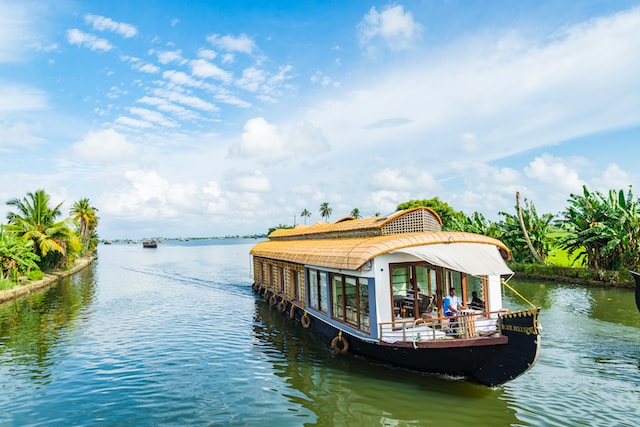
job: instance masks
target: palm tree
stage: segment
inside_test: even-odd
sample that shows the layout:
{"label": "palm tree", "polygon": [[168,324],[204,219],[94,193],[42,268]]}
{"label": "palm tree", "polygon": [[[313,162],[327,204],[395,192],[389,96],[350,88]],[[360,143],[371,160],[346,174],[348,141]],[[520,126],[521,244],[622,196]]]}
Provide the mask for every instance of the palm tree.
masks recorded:
{"label": "palm tree", "polygon": [[76,251],[82,248],[77,235],[69,225],[67,220],[56,222],[57,217],[61,214],[60,207],[62,203],[52,208],[48,206],[51,197],[42,188],[34,193],[29,192],[23,200],[15,199],[8,201],[7,205],[16,207],[17,212],[8,212],[7,217],[9,222],[5,231],[15,234],[25,240],[32,240],[34,244],[34,252],[41,258],[42,266],[57,268],[61,261],[68,261],[68,248]]}
{"label": "palm tree", "polygon": [[358,208],[354,208],[351,212],[350,216],[351,216],[356,219],[359,219],[363,217],[361,215]]}
{"label": "palm tree", "polygon": [[90,205],[90,202],[88,198],[83,198],[75,203],[70,210],[70,214],[74,222],[78,226],[79,236],[83,244],[84,252],[93,248],[90,247],[91,237],[98,224],[98,218],[96,214],[98,209]]}
{"label": "palm tree", "polygon": [[321,213],[321,217],[326,218],[327,222],[329,218],[332,213],[332,208],[329,207],[329,203],[327,202],[323,202],[320,207],[319,213],[320,212]]}
{"label": "palm tree", "polygon": [[305,208],[300,214],[300,216],[304,218],[304,223],[306,226],[306,218],[309,218],[311,216],[311,212],[309,211]]}

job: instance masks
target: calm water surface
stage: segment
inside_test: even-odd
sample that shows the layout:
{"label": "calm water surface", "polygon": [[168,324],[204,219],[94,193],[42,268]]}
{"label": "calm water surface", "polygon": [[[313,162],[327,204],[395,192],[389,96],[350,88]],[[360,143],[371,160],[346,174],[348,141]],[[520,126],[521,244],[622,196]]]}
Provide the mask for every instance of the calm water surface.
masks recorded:
{"label": "calm water surface", "polygon": [[[522,377],[493,390],[453,378],[419,374],[372,363],[361,358],[333,356],[329,346],[252,295],[248,251],[255,241],[221,241],[163,242],[156,250],[134,245],[100,246],[98,262],[42,294],[0,306],[0,426],[139,426],[164,425],[395,426],[588,426],[601,425],[636,426],[640,415],[640,313],[636,310],[632,291],[577,287],[513,279],[510,283],[529,300],[542,307],[543,349],[537,365]],[[510,308],[526,307],[510,295],[507,303]]]}

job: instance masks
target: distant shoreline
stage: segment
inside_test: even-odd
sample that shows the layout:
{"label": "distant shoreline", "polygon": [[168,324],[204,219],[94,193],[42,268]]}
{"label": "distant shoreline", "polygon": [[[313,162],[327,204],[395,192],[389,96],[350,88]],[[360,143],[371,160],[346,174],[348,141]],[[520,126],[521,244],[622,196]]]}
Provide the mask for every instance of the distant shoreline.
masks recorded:
{"label": "distant shoreline", "polygon": [[35,293],[52,285],[62,278],[72,275],[90,265],[96,258],[94,255],[77,259],[74,264],[70,269],[61,271],[54,271],[46,273],[42,279],[18,285],[10,289],[4,290],[0,290],[0,304],[20,298]]}

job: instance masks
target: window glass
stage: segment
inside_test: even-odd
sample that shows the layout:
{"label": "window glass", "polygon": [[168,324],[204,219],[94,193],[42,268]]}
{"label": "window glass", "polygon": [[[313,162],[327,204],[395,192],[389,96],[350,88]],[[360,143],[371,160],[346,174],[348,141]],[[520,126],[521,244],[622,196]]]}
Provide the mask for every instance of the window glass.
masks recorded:
{"label": "window glass", "polygon": [[404,266],[400,267],[392,267],[392,280],[394,295],[402,296],[406,296],[410,285],[410,266]]}
{"label": "window glass", "polygon": [[357,296],[357,280],[355,277],[351,277],[347,276],[345,279],[345,295],[346,321],[357,326],[358,324],[358,320],[357,309],[358,305]]}
{"label": "window glass", "polygon": [[315,270],[309,270],[309,303],[312,308],[318,309],[318,272]]}
{"label": "window glass", "polygon": [[[467,305],[474,309],[481,310],[485,310],[485,303],[486,299],[484,293],[484,282],[482,277],[467,275],[467,287],[468,291],[467,298]],[[473,293],[475,291],[477,297],[474,302]],[[473,300],[474,304],[471,304]]]}
{"label": "window glass", "polygon": [[370,328],[369,303],[369,292],[368,279],[364,278],[358,278],[358,292],[359,296],[358,301],[358,312],[360,329],[369,332]]}
{"label": "window glass", "polygon": [[328,311],[327,285],[327,274],[322,272],[321,271],[320,275],[319,285],[320,311],[327,313]]}
{"label": "window glass", "polygon": [[332,275],[332,314],[334,318],[341,319],[344,317],[344,302],[343,283],[341,275]]}

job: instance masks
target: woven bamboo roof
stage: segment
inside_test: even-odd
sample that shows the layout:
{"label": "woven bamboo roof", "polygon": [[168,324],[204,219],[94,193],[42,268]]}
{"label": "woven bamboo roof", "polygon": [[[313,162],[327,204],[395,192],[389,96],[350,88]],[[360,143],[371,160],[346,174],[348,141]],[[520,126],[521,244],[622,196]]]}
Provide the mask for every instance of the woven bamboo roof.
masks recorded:
{"label": "woven bamboo roof", "polygon": [[341,269],[358,270],[368,261],[380,255],[399,249],[415,246],[444,243],[454,244],[459,242],[489,244],[498,247],[504,258],[510,258],[511,251],[500,241],[492,238],[471,233],[457,232],[422,232],[390,235],[382,235],[369,237],[286,240],[271,240],[259,243],[253,247],[250,253],[256,256],[322,267]]}
{"label": "woven bamboo roof", "polygon": [[392,234],[400,234],[441,230],[442,222],[437,213],[428,207],[418,207],[394,213],[386,217],[373,217],[362,219],[356,219],[350,216],[345,217],[333,223],[319,222],[310,226],[300,225],[292,229],[277,229],[268,236],[272,240],[284,240],[330,238],[365,237]]}

